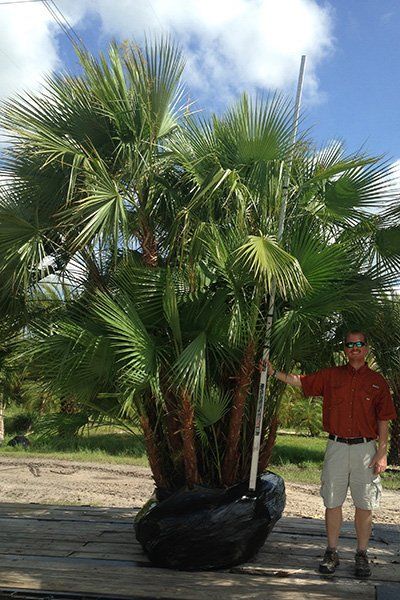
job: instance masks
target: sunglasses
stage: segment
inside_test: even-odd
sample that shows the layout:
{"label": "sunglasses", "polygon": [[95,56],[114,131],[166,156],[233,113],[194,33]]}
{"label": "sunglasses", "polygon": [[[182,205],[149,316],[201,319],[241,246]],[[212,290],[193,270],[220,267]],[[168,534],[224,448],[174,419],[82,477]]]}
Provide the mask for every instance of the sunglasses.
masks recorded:
{"label": "sunglasses", "polygon": [[354,342],[345,342],[345,347],[350,349],[354,347],[359,348],[361,348],[367,345],[366,342],[361,341],[358,341]]}

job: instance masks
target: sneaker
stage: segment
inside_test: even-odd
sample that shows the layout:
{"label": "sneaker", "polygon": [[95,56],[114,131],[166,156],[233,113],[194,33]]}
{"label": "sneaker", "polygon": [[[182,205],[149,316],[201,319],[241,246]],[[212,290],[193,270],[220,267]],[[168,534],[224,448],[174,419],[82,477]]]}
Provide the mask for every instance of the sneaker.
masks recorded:
{"label": "sneaker", "polygon": [[368,557],[366,551],[357,551],[355,557],[355,576],[361,578],[369,577],[371,574],[371,569],[369,563]]}
{"label": "sneaker", "polygon": [[324,555],[323,559],[319,565],[319,572],[326,574],[332,574],[335,572],[336,568],[339,564],[339,556],[337,551],[333,549],[327,548]]}

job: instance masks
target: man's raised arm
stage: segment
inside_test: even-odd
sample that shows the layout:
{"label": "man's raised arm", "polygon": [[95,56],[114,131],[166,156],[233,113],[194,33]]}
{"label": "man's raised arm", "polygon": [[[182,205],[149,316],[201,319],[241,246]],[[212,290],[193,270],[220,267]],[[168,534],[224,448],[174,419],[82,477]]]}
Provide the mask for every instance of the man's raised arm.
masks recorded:
{"label": "man's raised arm", "polygon": [[268,375],[274,377],[279,380],[289,385],[294,386],[300,388],[302,387],[300,375],[294,374],[287,374],[283,372],[277,371],[269,361],[267,361],[267,367]]}

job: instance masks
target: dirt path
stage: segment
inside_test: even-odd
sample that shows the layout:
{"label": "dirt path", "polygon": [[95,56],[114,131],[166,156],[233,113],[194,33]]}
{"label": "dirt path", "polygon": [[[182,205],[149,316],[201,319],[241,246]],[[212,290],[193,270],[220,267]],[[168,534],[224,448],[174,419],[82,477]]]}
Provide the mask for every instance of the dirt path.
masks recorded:
{"label": "dirt path", "polygon": [[[47,459],[0,457],[0,502],[38,503],[49,504],[69,504],[126,507],[140,506],[152,495],[153,485],[149,468],[125,465],[84,463]],[[324,511],[317,484],[295,484],[286,482],[287,498],[285,515],[323,518]],[[381,510],[376,514],[375,521],[385,523],[400,523],[400,491],[388,491],[384,492]],[[354,510],[349,499],[344,506],[344,519],[352,519]]]}

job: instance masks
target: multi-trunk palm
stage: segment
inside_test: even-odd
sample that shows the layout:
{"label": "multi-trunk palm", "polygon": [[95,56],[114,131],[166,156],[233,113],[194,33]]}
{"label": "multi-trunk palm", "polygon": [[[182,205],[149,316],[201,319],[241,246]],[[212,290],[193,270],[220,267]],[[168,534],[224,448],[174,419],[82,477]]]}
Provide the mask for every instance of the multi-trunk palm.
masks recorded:
{"label": "multi-trunk palm", "polygon": [[[269,293],[275,281],[278,296],[271,352],[278,365],[287,368],[301,360],[304,365],[322,366],[329,357],[336,324],[363,323],[378,310],[380,299],[393,284],[398,248],[387,249],[388,235],[379,216],[365,209],[391,203],[390,169],[366,157],[345,156],[339,144],[318,152],[305,137],[291,148],[292,109],[279,97],[253,100],[244,97],[221,118],[192,116],[180,83],[183,61],[179,51],[169,40],[120,52],[114,45],[100,62],[81,52],[83,75],[53,77],[40,97],[27,96],[10,101],[3,109],[3,124],[12,135],[2,169],[9,180],[2,190],[0,244],[5,309],[12,311],[11,298],[28,304],[44,277],[71,287],[71,297],[44,330],[31,321],[28,330],[31,362],[59,395],[70,395],[99,412],[122,418],[142,428],[156,485],[173,489],[186,484],[228,485],[248,478],[258,380],[257,364],[262,352]],[[273,381],[266,406],[259,469],[265,469],[274,443],[281,386]],[[291,152],[294,156],[283,241],[277,243],[276,234],[285,171]]]}

